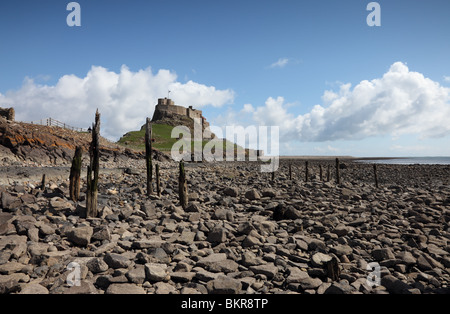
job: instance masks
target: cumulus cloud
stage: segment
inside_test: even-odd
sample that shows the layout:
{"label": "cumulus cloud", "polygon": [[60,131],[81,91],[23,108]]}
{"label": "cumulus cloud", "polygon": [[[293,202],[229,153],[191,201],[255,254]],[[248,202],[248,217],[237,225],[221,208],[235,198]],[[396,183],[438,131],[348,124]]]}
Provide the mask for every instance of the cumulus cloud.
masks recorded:
{"label": "cumulus cloud", "polygon": [[128,131],[139,129],[144,123],[146,117],[152,117],[157,99],[166,96],[169,89],[171,98],[178,104],[198,108],[209,106],[219,107],[234,102],[234,92],[230,90],[218,90],[213,86],[208,86],[191,81],[183,84],[177,81],[177,74],[167,70],[159,70],[155,75],[150,68],[133,72],[127,66],[122,66],[120,72],[116,73],[99,66],[93,66],[85,77],[80,78],[74,75],[66,75],[60,78],[56,84],[52,86],[39,84],[27,77],[19,90],[8,91],[5,95],[0,94],[0,106],[13,106],[16,111],[16,120],[31,121],[50,117],[74,126],[87,128],[93,122],[95,111],[98,108],[102,116],[102,135],[115,141]]}
{"label": "cumulus cloud", "polygon": [[253,112],[253,118],[257,123],[261,125],[272,126],[283,126],[284,129],[289,130],[293,128],[295,119],[293,115],[288,113],[287,110],[288,105],[284,104],[285,100],[283,97],[279,97],[275,98],[270,97],[265,101],[265,106],[261,107],[257,107]]}
{"label": "cumulus cloud", "polygon": [[242,110],[243,113],[253,113],[254,111],[254,109],[252,105],[250,104],[245,104]]}
{"label": "cumulus cloud", "polygon": [[404,63],[397,62],[381,77],[370,81],[364,80],[352,88],[351,84],[341,84],[339,91],[325,91],[322,98],[324,104],[314,106],[310,112],[302,115],[294,116],[287,111],[288,105],[282,97],[268,99],[264,106],[254,108],[253,118],[258,124],[280,126],[281,140],[291,140],[295,139],[307,142],[321,142],[339,140],[354,140],[389,134],[393,136],[398,136],[406,134],[414,134],[422,138],[441,137],[448,135],[450,131],[450,88],[447,88],[417,72],[410,71]]}

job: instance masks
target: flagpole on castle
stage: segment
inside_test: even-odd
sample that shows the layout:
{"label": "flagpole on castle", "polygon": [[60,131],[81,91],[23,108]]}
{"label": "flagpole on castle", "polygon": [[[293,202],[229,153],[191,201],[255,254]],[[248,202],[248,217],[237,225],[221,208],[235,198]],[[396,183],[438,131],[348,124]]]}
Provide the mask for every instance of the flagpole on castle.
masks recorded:
{"label": "flagpole on castle", "polygon": [[170,99],[170,95],[171,91],[169,89],[168,91],[168,99]]}

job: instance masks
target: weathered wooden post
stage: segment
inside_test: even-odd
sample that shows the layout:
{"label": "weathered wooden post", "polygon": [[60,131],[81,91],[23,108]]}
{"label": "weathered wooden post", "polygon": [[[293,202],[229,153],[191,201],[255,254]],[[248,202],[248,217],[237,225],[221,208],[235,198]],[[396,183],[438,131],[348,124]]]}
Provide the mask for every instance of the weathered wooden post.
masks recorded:
{"label": "weathered wooden post", "polygon": [[330,182],[331,172],[330,170],[331,166],[329,165],[328,164],[327,171],[327,182]]}
{"label": "weathered wooden post", "polygon": [[319,171],[320,181],[323,181],[323,172],[322,165],[319,165]]}
{"label": "weathered wooden post", "polygon": [[375,184],[376,188],[379,188],[378,181],[377,170],[377,166],[375,163],[373,166],[374,172]]}
{"label": "weathered wooden post", "polygon": [[340,272],[339,262],[337,258],[333,256],[331,260],[327,262],[326,261],[327,272],[327,276],[333,281],[337,281],[339,280]]}
{"label": "weathered wooden post", "polygon": [[309,163],[307,160],[305,163],[305,182],[308,182],[309,180]]}
{"label": "weathered wooden post", "polygon": [[145,143],[146,151],[146,157],[147,179],[147,196],[149,196],[154,193],[153,192],[153,174],[152,153],[152,124],[150,118],[147,118],[146,123]]}
{"label": "weathered wooden post", "polygon": [[157,194],[159,198],[161,195],[161,191],[160,178],[160,174],[159,170],[160,170],[159,164],[156,164],[156,178]]}
{"label": "weathered wooden post", "polygon": [[79,197],[80,193],[80,182],[82,162],[82,147],[78,146],[77,146],[75,151],[75,155],[74,155],[70,172],[70,183],[69,187],[70,199],[75,202],[78,202]]}
{"label": "weathered wooden post", "polygon": [[95,122],[92,128],[92,140],[89,151],[90,157],[90,164],[87,169],[87,182],[86,205],[86,217],[95,218],[98,214],[97,206],[98,190],[99,166],[99,145],[100,123],[100,115],[97,108],[95,118]]}
{"label": "weathered wooden post", "polygon": [[42,176],[41,185],[41,190],[45,190],[46,182],[46,175],[45,172]]}
{"label": "weathered wooden post", "polygon": [[188,198],[187,183],[185,174],[184,163],[183,161],[180,161],[179,168],[179,195],[181,206],[185,209],[187,208],[188,202]]}
{"label": "weathered wooden post", "polygon": [[340,184],[340,165],[339,158],[336,158],[336,180],[337,184]]}

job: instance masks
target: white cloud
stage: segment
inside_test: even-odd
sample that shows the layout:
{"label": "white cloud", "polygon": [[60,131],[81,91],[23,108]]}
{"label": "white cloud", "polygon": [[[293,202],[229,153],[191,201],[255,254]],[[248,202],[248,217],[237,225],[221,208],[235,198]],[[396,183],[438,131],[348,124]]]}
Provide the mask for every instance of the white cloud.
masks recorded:
{"label": "white cloud", "polygon": [[314,149],[317,153],[326,154],[334,153],[334,154],[339,152],[339,149],[331,146],[332,145],[328,145],[325,147],[318,147],[320,146],[314,147]]}
{"label": "white cloud", "polygon": [[283,126],[287,129],[291,129],[294,125],[294,117],[288,113],[286,108],[290,104],[284,104],[284,97],[279,97],[276,99],[269,97],[266,101],[264,107],[258,107],[254,110],[253,114],[253,118],[259,125],[270,126]]}
{"label": "white cloud", "polygon": [[255,110],[251,104],[244,104],[244,106],[242,110],[243,113],[253,113]]}
{"label": "white cloud", "polygon": [[208,86],[194,82],[191,80],[184,84],[177,82],[171,83],[169,87],[171,91],[171,97],[176,103],[186,105],[184,106],[192,105],[196,108],[199,108],[210,105],[214,107],[220,107],[228,103],[232,103],[234,99],[234,92],[230,90],[218,90],[213,86]]}
{"label": "white cloud", "polygon": [[289,59],[287,58],[280,58],[278,61],[270,65],[270,68],[282,68],[286,66],[289,62]]}
{"label": "white cloud", "polygon": [[391,145],[389,149],[392,151],[403,152],[409,152],[407,153],[414,152],[425,153],[430,151],[431,148],[429,146],[421,145],[410,145],[406,146],[400,145]]}
{"label": "white cloud", "polygon": [[60,78],[55,86],[42,85],[38,84],[32,79],[26,78],[22,86],[19,90],[8,91],[5,95],[0,95],[0,105],[14,106],[17,120],[30,121],[50,117],[78,127],[88,127],[93,123],[96,107],[102,115],[102,136],[115,140],[128,131],[139,129],[144,122],[146,117],[152,117],[158,98],[165,97],[170,89],[172,99],[178,104],[185,106],[191,105],[197,108],[209,106],[219,107],[234,102],[234,92],[230,90],[218,90],[213,86],[208,86],[191,81],[184,84],[178,82],[176,74],[167,70],[159,70],[155,75],[150,68],[134,72],[130,71],[126,66],[122,66],[120,73],[109,71],[103,67],[93,66],[84,78],[80,78],[74,75],[66,75]]}
{"label": "white cloud", "polygon": [[449,82],[450,82],[450,76],[444,76],[444,81]]}
{"label": "white cloud", "polygon": [[333,152],[337,152],[340,150],[337,148],[333,147],[330,145],[327,146],[328,151]]}
{"label": "white cloud", "polygon": [[359,83],[352,89],[351,84],[341,84],[339,92],[325,91],[322,98],[324,105],[315,105],[310,112],[296,117],[286,111],[289,104],[284,104],[284,100],[281,96],[276,99],[268,98],[264,106],[255,108],[253,118],[257,123],[264,125],[280,125],[281,140],[289,141],[294,139],[309,142],[320,142],[338,140],[354,140],[389,134],[395,137],[405,134],[415,134],[422,138],[447,136],[450,131],[450,88],[444,87],[420,73],[410,71],[404,63],[398,62],[392,65],[387,73],[380,78],[369,81],[365,80]]}

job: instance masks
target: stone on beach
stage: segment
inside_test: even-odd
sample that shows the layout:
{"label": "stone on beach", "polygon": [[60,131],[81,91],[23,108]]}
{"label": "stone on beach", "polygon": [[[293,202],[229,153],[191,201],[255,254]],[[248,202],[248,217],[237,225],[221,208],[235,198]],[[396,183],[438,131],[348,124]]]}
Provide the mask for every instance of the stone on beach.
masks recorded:
{"label": "stone on beach", "polygon": [[67,232],[67,239],[76,245],[81,246],[87,246],[90,242],[91,238],[93,234],[93,229],[88,226],[84,226],[86,227],[82,227],[74,228]]}
{"label": "stone on beach", "polygon": [[[450,204],[450,167],[387,165],[378,169],[380,188],[374,189],[371,169],[367,165],[350,162],[340,172],[342,183],[322,182],[315,172],[317,166],[334,166],[333,161],[314,161],[309,163],[310,180],[306,183],[298,172],[304,162],[293,161],[291,180],[284,160],[274,177],[259,172],[257,164],[246,162],[224,163],[186,163],[190,201],[185,210],[180,207],[177,192],[178,176],[176,164],[169,161],[160,164],[162,195],[145,196],[145,165],[141,159],[122,158],[118,152],[104,155],[99,188],[99,216],[94,218],[80,217],[84,206],[81,201],[77,204],[68,199],[67,177],[53,178],[42,191],[37,182],[0,186],[0,293],[135,294],[179,294],[194,293],[261,294],[294,293],[316,294],[449,293],[450,276],[447,270],[450,265],[448,216],[447,209]],[[82,286],[68,287],[66,280],[74,272],[66,267],[72,262],[79,266]],[[381,278],[381,285],[371,288],[366,277],[377,270]],[[119,162],[123,169],[116,169]],[[82,187],[81,200],[85,197]]]}

